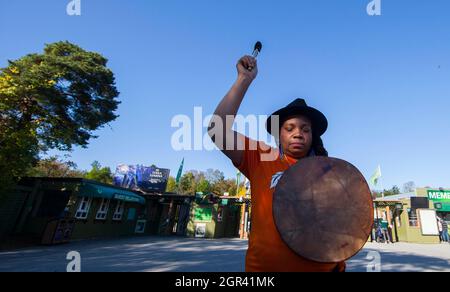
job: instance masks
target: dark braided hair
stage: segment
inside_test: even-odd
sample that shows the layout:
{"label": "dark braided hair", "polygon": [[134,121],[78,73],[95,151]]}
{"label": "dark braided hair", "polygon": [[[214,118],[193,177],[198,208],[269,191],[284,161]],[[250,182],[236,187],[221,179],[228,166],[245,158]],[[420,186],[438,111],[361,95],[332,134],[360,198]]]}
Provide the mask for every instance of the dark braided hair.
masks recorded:
{"label": "dark braided hair", "polygon": [[323,156],[328,157],[328,153],[326,149],[324,147],[323,142],[320,136],[314,134],[314,129],[312,132],[312,142],[311,149],[313,149],[317,157],[318,156]]}

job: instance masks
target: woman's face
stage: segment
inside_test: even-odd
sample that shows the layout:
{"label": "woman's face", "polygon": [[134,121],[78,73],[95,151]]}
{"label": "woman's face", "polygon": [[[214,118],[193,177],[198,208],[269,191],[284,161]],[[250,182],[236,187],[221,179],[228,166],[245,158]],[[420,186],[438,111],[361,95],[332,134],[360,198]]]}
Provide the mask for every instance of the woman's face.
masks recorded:
{"label": "woman's face", "polygon": [[298,159],[305,157],[308,154],[312,144],[312,136],[311,121],[307,117],[300,115],[296,115],[288,118],[283,124],[280,131],[280,141],[283,151],[288,155]]}

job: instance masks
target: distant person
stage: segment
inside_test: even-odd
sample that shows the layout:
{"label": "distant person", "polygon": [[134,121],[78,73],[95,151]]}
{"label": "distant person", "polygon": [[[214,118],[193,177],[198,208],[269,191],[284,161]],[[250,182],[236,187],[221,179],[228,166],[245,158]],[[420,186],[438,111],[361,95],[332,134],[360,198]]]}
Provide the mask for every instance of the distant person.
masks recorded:
{"label": "distant person", "polygon": [[380,223],[377,224],[376,235],[376,241],[379,243],[385,241],[384,236],[381,225]]}
{"label": "distant person", "polygon": [[376,224],[374,224],[372,228],[370,236],[371,238],[371,242],[377,241],[376,240]]}
{"label": "distant person", "polygon": [[437,218],[437,222],[439,234],[439,238],[441,243],[444,242],[443,231],[443,226],[440,218],[438,216]]}
{"label": "distant person", "polygon": [[388,229],[387,232],[388,230],[388,234],[390,242],[390,243],[394,243],[392,229],[393,231],[393,225],[391,224],[388,225]]}
{"label": "distant person", "polygon": [[388,229],[385,227],[383,227],[382,230],[384,239],[384,243],[388,244],[389,243],[391,242],[391,239],[389,235]]}
{"label": "distant person", "polygon": [[448,225],[448,223],[444,220],[442,220],[442,226],[443,232],[442,230],[443,236],[443,241],[445,242],[449,242]]}

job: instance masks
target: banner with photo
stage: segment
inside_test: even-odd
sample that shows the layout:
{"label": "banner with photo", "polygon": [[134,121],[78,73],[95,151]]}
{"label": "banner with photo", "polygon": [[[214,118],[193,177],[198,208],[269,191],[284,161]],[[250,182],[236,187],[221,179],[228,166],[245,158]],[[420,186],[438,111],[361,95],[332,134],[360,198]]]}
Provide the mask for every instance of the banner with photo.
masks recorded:
{"label": "banner with photo", "polygon": [[152,166],[134,165],[130,165],[120,164],[116,169],[113,180],[114,185],[134,190],[140,190],[146,192],[165,192],[169,176],[170,171],[169,169],[159,168],[153,165]]}

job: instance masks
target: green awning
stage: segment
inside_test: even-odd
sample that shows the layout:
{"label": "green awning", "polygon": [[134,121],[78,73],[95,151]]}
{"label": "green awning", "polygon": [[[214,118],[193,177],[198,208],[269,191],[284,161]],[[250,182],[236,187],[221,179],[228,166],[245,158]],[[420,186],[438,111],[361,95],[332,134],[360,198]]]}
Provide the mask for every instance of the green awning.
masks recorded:
{"label": "green awning", "polygon": [[121,200],[127,202],[132,202],[141,204],[145,204],[145,199],[141,196],[138,195],[133,192],[111,186],[102,185],[88,182],[82,182],[78,188],[77,195],[87,197],[93,197],[100,198]]}

